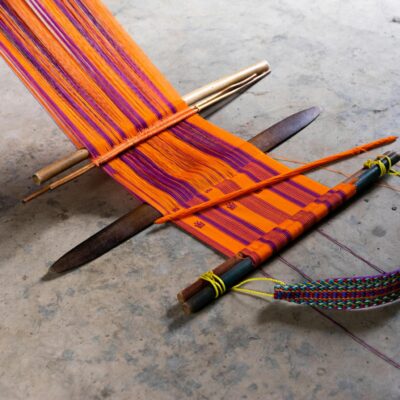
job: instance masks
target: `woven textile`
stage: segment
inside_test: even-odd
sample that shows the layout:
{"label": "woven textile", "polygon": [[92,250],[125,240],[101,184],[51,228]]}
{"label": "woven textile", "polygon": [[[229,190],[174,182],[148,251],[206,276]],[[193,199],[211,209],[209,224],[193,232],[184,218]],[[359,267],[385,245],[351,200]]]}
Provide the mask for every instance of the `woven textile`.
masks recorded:
{"label": "woven textile", "polygon": [[[93,158],[101,156],[130,138],[139,135],[146,129],[188,108],[180,97],[118,24],[106,8],[97,0],[30,0],[25,2],[1,1],[0,18],[0,45],[3,56],[32,92],[46,108],[64,131],[78,147],[85,146]],[[164,214],[185,208],[289,170],[251,145],[197,116],[192,116],[102,165],[105,171],[143,201],[149,203]],[[299,176],[228,203],[180,220],[177,225],[227,256],[241,251],[312,202],[327,191],[326,187],[303,176]]]}
{"label": "woven textile", "polygon": [[290,216],[288,214],[285,219],[278,225],[271,230],[266,232],[244,249],[243,248],[242,253],[252,258],[256,265],[269,258],[280,250],[290,242],[300,236],[306,230],[314,225],[331,212],[337,208],[356,193],[356,187],[352,184],[342,183],[331,189],[326,193],[318,197],[312,202],[295,214]]}
{"label": "woven textile", "polygon": [[314,281],[292,285],[276,285],[274,291],[274,298],[278,300],[283,300],[300,304],[306,304],[319,307],[320,308],[344,310],[349,309],[361,309],[370,307],[379,306],[398,300],[400,297],[400,269],[392,272],[373,276],[369,276],[338,278]]}

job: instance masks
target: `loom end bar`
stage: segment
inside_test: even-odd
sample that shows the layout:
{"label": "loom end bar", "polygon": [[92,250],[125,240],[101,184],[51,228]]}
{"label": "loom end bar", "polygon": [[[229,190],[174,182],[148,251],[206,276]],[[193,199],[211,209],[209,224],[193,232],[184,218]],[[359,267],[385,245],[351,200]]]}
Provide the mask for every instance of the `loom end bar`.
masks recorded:
{"label": "loom end bar", "polygon": [[[238,260],[233,256],[234,261],[235,261],[231,269],[230,269],[220,276],[225,285],[226,289],[230,289],[234,286],[239,283],[248,275],[254,271],[254,265],[251,259],[247,257]],[[182,306],[183,309],[186,314],[190,314],[199,311],[215,300],[217,297],[215,291],[212,286],[208,285],[202,289],[187,300]]]}

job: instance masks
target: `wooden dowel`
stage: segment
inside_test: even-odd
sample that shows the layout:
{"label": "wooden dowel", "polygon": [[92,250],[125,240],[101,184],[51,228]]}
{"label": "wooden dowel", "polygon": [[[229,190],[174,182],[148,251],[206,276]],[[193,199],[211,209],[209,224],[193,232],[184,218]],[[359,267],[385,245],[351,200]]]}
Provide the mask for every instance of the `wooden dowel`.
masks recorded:
{"label": "wooden dowel", "polygon": [[[226,261],[212,271],[224,270],[223,274],[217,274],[223,281],[228,290],[245,279],[247,275],[251,273],[254,269],[252,261],[249,257],[242,257],[234,256]],[[189,314],[198,311],[215,300],[215,291],[208,283],[199,290],[191,290],[192,296],[187,298],[182,306],[185,313]],[[381,176],[381,169],[376,165],[368,169],[364,168],[358,171],[343,182],[348,183],[352,183],[355,185],[357,194],[374,184]],[[390,158],[392,166],[400,161],[400,154],[393,152],[386,152],[384,155]],[[381,159],[387,169],[389,168],[389,162],[386,157]],[[179,299],[181,303],[183,298],[182,293],[187,293],[190,287],[180,292],[181,295]]]}
{"label": "wooden dowel", "polygon": [[44,167],[36,172],[32,177],[33,181],[38,185],[50,179],[56,175],[87,159],[89,157],[89,153],[87,149],[82,148],[78,150],[73,153],[66,156],[61,159],[56,161],[51,164]]}
{"label": "wooden dowel", "polygon": [[[252,261],[249,257],[245,257],[234,263],[230,269],[220,276],[228,290],[242,281],[247,276],[254,271],[255,268]],[[208,284],[206,286],[195,294],[184,303],[182,305],[185,314],[190,314],[199,311],[212,302],[215,298],[215,291],[213,287]]]}
{"label": "wooden dowel", "polygon": [[200,101],[201,100],[205,99],[209,96],[235,84],[237,84],[245,80],[254,75],[261,75],[270,72],[270,67],[267,61],[264,60],[241,70],[233,74],[224,77],[210,83],[187,94],[182,98],[187,104],[192,105]]}
{"label": "wooden dowel", "polygon": [[22,201],[26,203],[30,201],[47,192],[55,189],[73,180],[87,172],[96,166],[92,162],[86,164],[82,167],[76,170],[64,177],[59,179],[56,181],[41,188],[25,197]]}
{"label": "wooden dowel", "polygon": [[[201,102],[198,106],[199,110],[206,108],[225,98],[234,94],[253,84],[260,79],[265,76],[270,72],[270,67],[267,61],[261,61],[237,72],[212,82],[187,94],[182,97],[185,102],[189,105],[195,105],[196,103]],[[33,174],[34,183],[41,184],[66,170],[83,161],[89,157],[89,152],[85,149],[80,149],[75,152],[42,168]]]}
{"label": "wooden dowel", "polygon": [[[208,285],[206,281],[201,279],[197,279],[197,280],[180,292],[178,293],[177,298],[179,302],[183,304],[187,300],[193,296],[202,289]],[[213,270],[214,274],[220,276],[228,271],[238,262],[244,258],[242,255],[238,254],[228,259]]]}

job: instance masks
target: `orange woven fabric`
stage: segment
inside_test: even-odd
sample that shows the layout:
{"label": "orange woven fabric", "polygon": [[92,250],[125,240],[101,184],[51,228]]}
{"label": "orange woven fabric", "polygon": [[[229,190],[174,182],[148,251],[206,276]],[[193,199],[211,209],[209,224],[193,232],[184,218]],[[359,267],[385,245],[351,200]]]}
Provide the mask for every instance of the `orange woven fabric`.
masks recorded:
{"label": "orange woven fabric", "polygon": [[347,200],[356,194],[356,186],[350,183],[342,183],[316,199],[294,215],[288,218],[271,230],[265,233],[242,250],[241,253],[252,258],[256,265],[269,258],[283,248],[291,241],[297,238],[306,230],[324,218],[329,213],[333,211]]}
{"label": "orange woven fabric", "polygon": [[[136,196],[166,215],[212,200],[283,173],[288,173],[290,169],[267,156],[250,144],[195,115],[181,121],[143,142],[139,138],[150,130],[174,118],[174,114],[185,113],[188,107],[167,81],[123,30],[99,0],[34,0],[22,1],[4,0],[0,9],[0,50],[4,58],[75,144],[88,149],[93,160],[104,161],[102,168]],[[258,240],[327,192],[328,188],[306,177],[300,175],[182,219],[175,224],[226,255],[233,255],[247,248],[254,258],[263,257],[267,250],[262,246],[254,247]],[[122,144],[131,141],[138,143],[122,153],[112,153]],[[114,158],[109,159],[107,154],[112,154]]]}
{"label": "orange woven fabric", "polygon": [[159,224],[182,218],[183,217],[194,214],[219,204],[221,204],[261,189],[267,187],[272,186],[277,183],[281,182],[302,173],[308,172],[339,160],[353,156],[393,142],[398,139],[396,136],[389,136],[354,148],[306,164],[292,170],[261,181],[220,196],[216,199],[210,200],[183,210],[178,211],[160,218],[155,222]]}

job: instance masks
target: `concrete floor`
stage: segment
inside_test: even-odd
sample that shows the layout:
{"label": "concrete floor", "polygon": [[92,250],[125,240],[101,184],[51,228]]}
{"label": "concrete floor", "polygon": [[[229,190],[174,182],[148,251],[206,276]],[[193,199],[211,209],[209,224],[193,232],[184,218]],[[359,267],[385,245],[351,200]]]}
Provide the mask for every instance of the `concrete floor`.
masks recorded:
{"label": "concrete floor", "polygon": [[[68,141],[4,63],[0,61],[1,124],[0,155],[0,277],[2,284],[0,295],[0,399],[185,399],[398,399],[400,395],[400,374],[395,365],[354,340],[349,332],[400,364],[400,307],[395,305],[374,311],[350,313],[330,312],[323,315],[308,307],[283,305],[232,294],[193,318],[185,317],[176,305],[175,294],[196,276],[221,262],[222,257],[173,227],[150,229],[87,266],[60,279],[46,283],[39,282],[52,261],[79,242],[130,209],[132,201],[126,192],[98,170],[25,206],[19,200],[34,187],[30,180],[31,172],[73,149]],[[106,0],[116,16],[182,94],[209,81],[266,57],[271,64],[274,73],[211,118],[214,122],[246,139],[287,115],[312,105],[321,105],[325,111],[315,123],[273,153],[302,160],[312,160],[391,133],[399,133],[400,107],[400,24],[392,21],[400,15],[399,0],[308,1],[262,0],[216,2],[211,0],[170,1]],[[323,230],[386,271],[399,266],[400,193],[380,186],[322,226]],[[283,258],[314,278],[375,272],[370,267],[315,232],[284,253]],[[274,276],[292,282],[303,279],[279,259],[264,266]],[[312,175],[331,186],[343,178],[323,170]],[[366,156],[334,166],[343,171],[356,171]],[[387,182],[400,187],[400,181],[390,177]]]}

